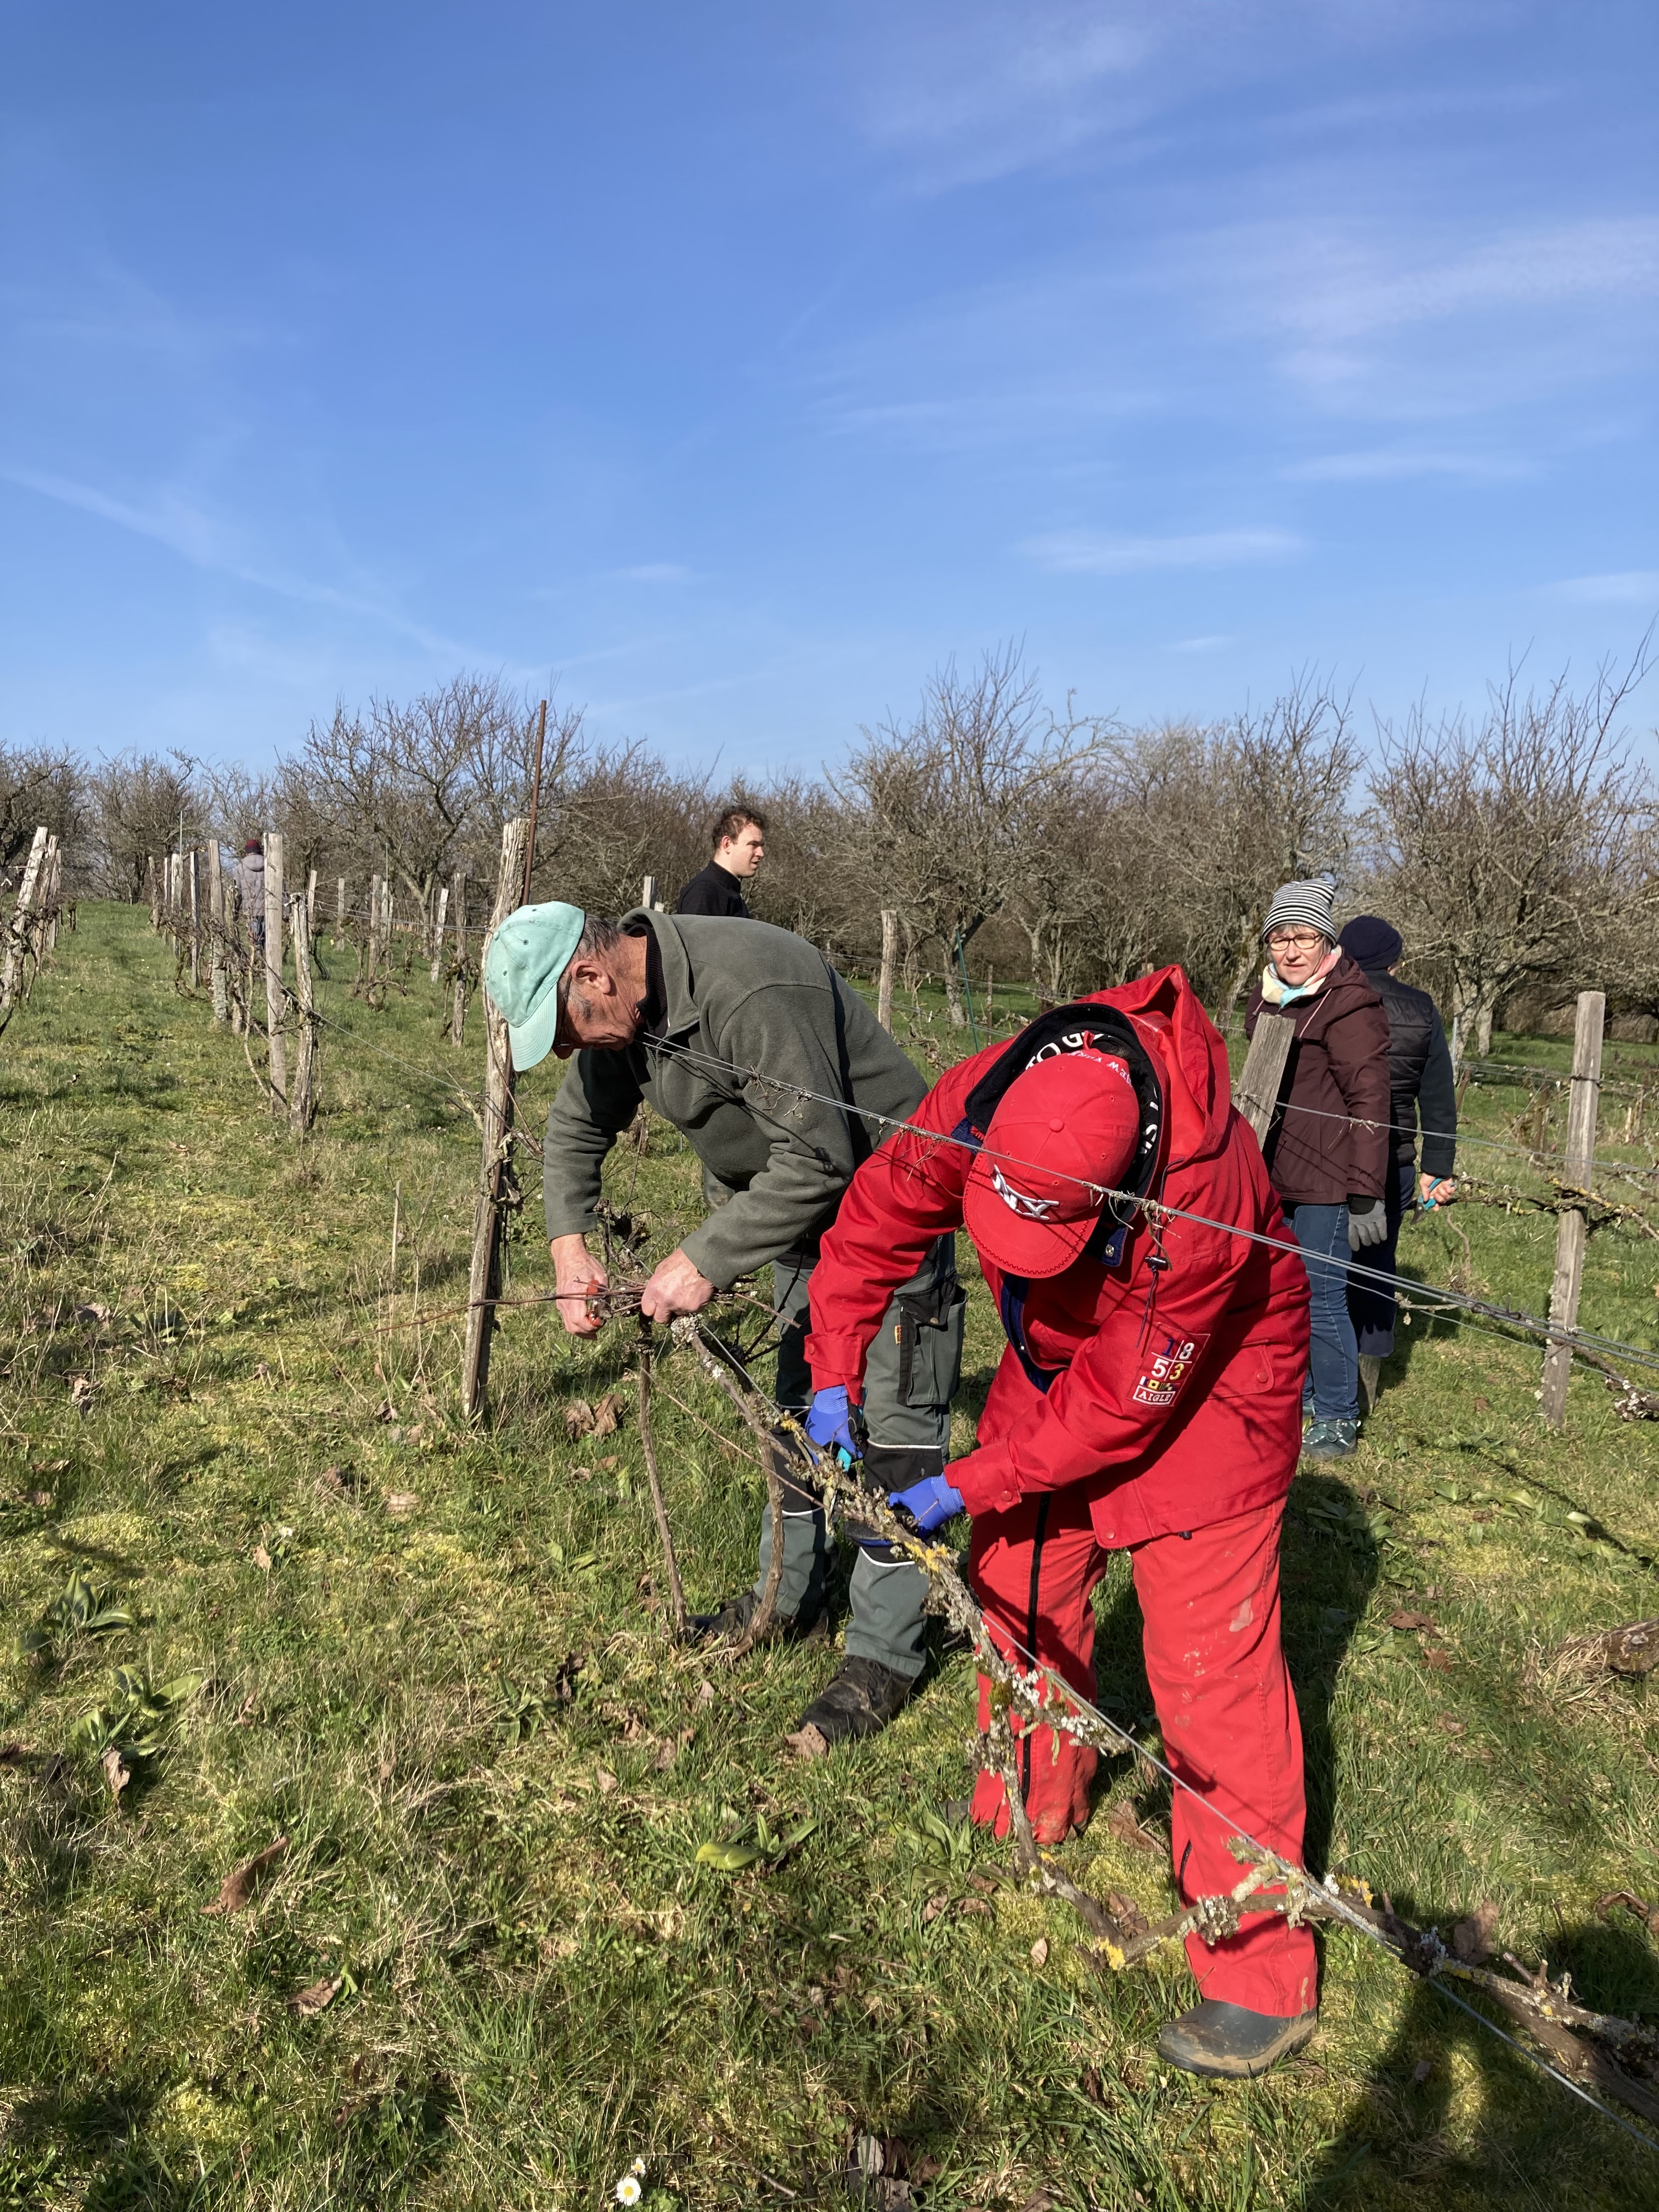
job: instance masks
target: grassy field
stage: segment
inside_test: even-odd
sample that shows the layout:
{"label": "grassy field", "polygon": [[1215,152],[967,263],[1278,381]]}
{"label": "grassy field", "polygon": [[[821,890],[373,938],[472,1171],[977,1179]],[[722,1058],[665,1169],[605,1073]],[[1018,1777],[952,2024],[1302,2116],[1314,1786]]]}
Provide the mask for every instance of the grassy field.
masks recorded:
{"label": "grassy field", "polygon": [[[377,1012],[328,982],[320,1121],[301,1147],[263,1112],[240,1043],[174,985],[171,956],[140,911],[89,906],[0,1046],[0,2206],[599,2207],[640,2157],[648,2206],[838,2205],[854,2133],[896,2139],[926,2208],[1621,2207],[1659,2203],[1659,2153],[1632,2142],[1369,1946],[1325,1937],[1322,2030],[1304,2057],[1249,2088],[1209,2087],[1159,2067],[1152,2037],[1191,1989],[1176,1953],[1104,1984],[1078,1959],[1070,1914],[987,1875],[1005,1855],[948,1820],[971,1775],[971,1667],[951,1650],[885,1738],[802,1768],[780,1741],[834,1662],[823,1646],[768,1650],[733,1667],[669,1645],[622,1328],[579,1349],[535,1306],[506,1316],[487,1429],[459,1426],[455,1388],[477,1139],[465,1106],[479,1052],[450,1048],[424,971]],[[1287,1638],[1309,1744],[1311,1864],[1349,1869],[1441,1929],[1491,1899],[1504,1948],[1571,1970],[1589,2002],[1659,2013],[1655,1939],[1629,1914],[1595,1917],[1602,1892],[1659,1889],[1656,1734],[1639,1683],[1559,1687],[1548,1656],[1566,1636],[1659,1613],[1659,1430],[1618,1422],[1597,1377],[1576,1376],[1565,1435],[1541,1430],[1536,1353],[1468,1328],[1410,1328],[1356,1460],[1297,1483],[1286,1539]],[[748,1577],[762,1498],[720,1401],[671,1367],[665,1380],[709,1426],[665,1406],[659,1435],[690,1595],[708,1605]],[[1407,1231],[1406,1269],[1539,1311],[1547,1294],[1553,1222],[1470,1206]],[[1167,1808],[1121,1765],[1066,1863],[1085,1885],[1168,1909],[1168,1862],[1108,1832],[1107,1804],[1126,1797],[1156,1832]],[[1586,1325],[1655,1345],[1654,1244],[1609,1231],[1592,1241]],[[661,1250],[696,1214],[695,1164],[659,1124],[646,1158],[611,1163]],[[1154,1742],[1126,1562],[1100,1595],[1102,1701]],[[717,1872],[696,1851],[757,1818],[816,1824],[775,1871]],[[999,1352],[995,1320],[975,1278],[959,1449]],[[511,1248],[517,1292],[547,1287],[531,1160],[532,1195]],[[614,1436],[571,1437],[566,1411],[615,1388],[625,1403]],[[244,1909],[211,1911],[227,1874],[287,1837]],[[1502,1140],[1522,1091],[1472,1092],[1471,1127]],[[1565,1066],[1565,1046],[1509,1038],[1494,1051]],[[555,1076],[539,1069],[522,1086],[534,1127]],[[1389,1628],[1401,1607],[1432,1614],[1433,1636]],[[116,1796],[103,1752],[130,1747]]]}

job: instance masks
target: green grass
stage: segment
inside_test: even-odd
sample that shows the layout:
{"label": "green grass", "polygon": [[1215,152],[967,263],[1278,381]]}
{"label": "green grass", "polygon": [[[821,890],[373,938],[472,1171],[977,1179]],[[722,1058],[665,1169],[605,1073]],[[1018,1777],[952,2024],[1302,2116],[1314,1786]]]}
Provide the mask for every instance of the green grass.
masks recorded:
{"label": "green grass", "polygon": [[[478,1042],[453,1051],[424,973],[376,1013],[329,982],[319,1126],[300,1147],[262,1111],[240,1044],[173,984],[171,959],[140,912],[89,905],[0,1047],[0,1601],[10,1635],[33,1629],[76,1573],[133,1621],[0,1658],[0,2206],[599,2207],[637,2154],[659,2205],[833,2205],[854,2130],[903,2139],[933,2207],[1621,2207],[1659,2201],[1659,2154],[1633,2145],[1368,1946],[1327,1936],[1322,2031],[1304,2059],[1243,2090],[1166,2074],[1152,2039],[1191,1989],[1173,1952],[1104,1985],[1079,1960],[1066,1910],[974,1878],[1004,1854],[964,1836],[952,1852],[921,1838],[920,1815],[963,1795],[971,1771],[971,1668],[952,1651],[887,1736],[811,1768],[788,1763],[780,1741],[832,1663],[822,1647],[768,1651],[732,1668],[668,1645],[636,1431],[572,1443],[564,1408],[629,1382],[626,1331],[578,1349],[535,1307],[506,1316],[486,1430],[459,1426],[455,1391],[477,1137],[459,1095],[477,1079]],[[1595,1917],[1601,1892],[1659,1889],[1654,1735],[1641,1685],[1553,1688],[1545,1659],[1567,1635],[1659,1613],[1659,1431],[1618,1422],[1596,1378],[1576,1376],[1565,1435],[1540,1428],[1536,1353],[1467,1329],[1415,1327],[1355,1461],[1297,1483],[1285,1545],[1287,1641],[1308,1735],[1313,1863],[1346,1867],[1441,1928],[1490,1897],[1506,1948],[1565,1967],[1596,2005],[1659,2012],[1654,1942],[1630,1916]],[[750,1574],[761,1496],[751,1470],[669,1406],[659,1438],[690,1597],[707,1605]],[[1472,1206],[1407,1231],[1406,1267],[1537,1311],[1547,1293],[1553,1223]],[[1655,1246],[1607,1231],[1592,1242],[1585,1322],[1653,1345]],[[112,1801],[88,1713],[119,1730],[116,1670],[143,1688],[200,1678],[155,1723],[162,1742]],[[611,1164],[660,1249],[696,1214],[695,1163],[659,1124],[647,1159]],[[1125,1561],[1101,1593],[1101,1694],[1143,1729],[1150,1711]],[[726,1875],[696,1863],[697,1845],[759,1813],[817,1823],[778,1870]],[[1079,1880],[1168,1908],[1168,1864],[1112,1840],[1101,1818],[1065,1855]],[[995,1320],[975,1279],[959,1448],[999,1353]],[[282,1833],[290,1845],[242,1913],[206,1914],[225,1875]],[[533,1196],[511,1247],[516,1291],[546,1286]],[[1405,1604],[1435,1615],[1448,1663],[1385,1622]],[[725,1436],[731,1418],[687,1368],[665,1379]],[[1473,1093],[1476,1122],[1498,1136],[1524,1098]],[[1103,1780],[1158,1825],[1161,1802],[1122,1768]],[[538,1070],[522,1086],[533,1127],[554,1078]],[[918,1050],[955,1051],[931,1003]],[[332,2002],[307,2017],[291,2001],[339,1977]],[[404,1243],[390,1273],[395,1190]]]}

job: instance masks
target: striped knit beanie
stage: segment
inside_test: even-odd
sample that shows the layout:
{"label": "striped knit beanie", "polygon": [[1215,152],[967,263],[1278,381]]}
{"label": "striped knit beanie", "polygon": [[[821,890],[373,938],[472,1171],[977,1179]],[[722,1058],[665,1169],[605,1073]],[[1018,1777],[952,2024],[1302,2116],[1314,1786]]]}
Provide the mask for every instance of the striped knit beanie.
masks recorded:
{"label": "striped knit beanie", "polygon": [[1279,927],[1310,927],[1319,931],[1334,943],[1337,934],[1334,916],[1335,884],[1330,878],[1282,884],[1273,894],[1261,933],[1264,945],[1271,933]]}

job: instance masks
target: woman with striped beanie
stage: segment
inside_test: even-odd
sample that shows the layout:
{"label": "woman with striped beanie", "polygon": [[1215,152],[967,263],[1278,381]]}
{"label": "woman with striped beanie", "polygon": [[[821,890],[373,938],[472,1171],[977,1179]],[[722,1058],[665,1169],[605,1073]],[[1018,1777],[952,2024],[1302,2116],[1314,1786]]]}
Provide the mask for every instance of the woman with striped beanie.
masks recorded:
{"label": "woman with striped beanie", "polygon": [[1268,957],[1246,1012],[1246,1036],[1251,1036],[1264,1009],[1291,1018],[1295,1033],[1279,1100],[1263,1149],[1283,1212],[1304,1253],[1312,1297],[1309,1392],[1313,1418],[1303,1443],[1305,1459],[1345,1459],[1356,1447],[1359,1419],[1357,1340],[1347,1303],[1348,1262],[1386,1236],[1384,1192],[1389,1148],[1390,1105],[1388,1022],[1380,999],[1355,962],[1336,945],[1334,881],[1324,878],[1284,884],[1273,895],[1261,934]]}

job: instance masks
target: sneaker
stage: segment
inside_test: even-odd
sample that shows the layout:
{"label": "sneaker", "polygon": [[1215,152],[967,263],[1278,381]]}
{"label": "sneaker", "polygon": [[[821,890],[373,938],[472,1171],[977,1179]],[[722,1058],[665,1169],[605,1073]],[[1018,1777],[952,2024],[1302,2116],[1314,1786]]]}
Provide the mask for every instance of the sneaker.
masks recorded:
{"label": "sneaker", "polygon": [[[686,1641],[692,1645],[710,1643],[741,1644],[746,1638],[760,1604],[760,1594],[751,1586],[729,1599],[714,1613],[692,1615],[688,1622]],[[817,1639],[828,1634],[825,1617],[821,1608],[808,1619],[776,1613],[760,1642]]]}
{"label": "sneaker", "polygon": [[890,1723],[908,1700],[915,1686],[915,1680],[866,1657],[848,1656],[819,1697],[810,1705],[786,1741],[799,1757],[822,1757],[838,1741],[872,1736]]}
{"label": "sneaker", "polygon": [[1352,1455],[1357,1446],[1359,1425],[1355,1419],[1316,1420],[1304,1436],[1301,1449],[1303,1459],[1318,1462],[1339,1460]]}
{"label": "sneaker", "polygon": [[1162,2028],[1156,2045],[1159,2056],[1170,2064],[1195,2075],[1237,2079],[1255,2078],[1310,2041],[1317,2024],[1317,2011],[1286,2017],[1265,2014],[1222,2001],[1203,2000]]}

